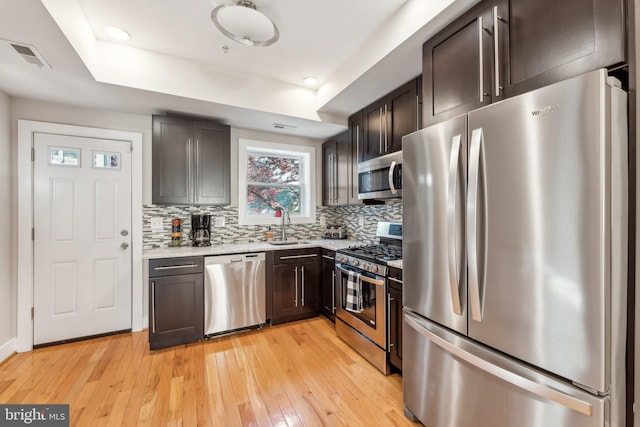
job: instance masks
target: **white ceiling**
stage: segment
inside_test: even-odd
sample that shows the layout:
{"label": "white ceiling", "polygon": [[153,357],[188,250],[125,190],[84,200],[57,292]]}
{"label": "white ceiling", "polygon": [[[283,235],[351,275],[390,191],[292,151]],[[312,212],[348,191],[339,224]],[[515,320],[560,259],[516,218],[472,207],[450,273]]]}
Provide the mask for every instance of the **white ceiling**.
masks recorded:
{"label": "white ceiling", "polygon": [[[12,96],[32,98],[72,105],[141,114],[173,112],[215,117],[235,127],[324,139],[346,129],[346,116],[421,73],[421,44],[477,0],[255,0],[256,8],[271,18],[280,28],[280,40],[270,47],[249,47],[228,39],[219,33],[210,20],[211,9],[220,4],[234,4],[234,0],[0,0],[0,38],[34,46],[51,65],[53,69],[42,69],[24,62],[7,43],[0,43],[0,89]],[[123,43],[111,41],[103,29],[110,25],[120,26],[131,34],[131,40]],[[309,74],[319,79],[318,85],[305,88],[301,80]],[[272,123],[281,123],[293,127],[276,131]]]}

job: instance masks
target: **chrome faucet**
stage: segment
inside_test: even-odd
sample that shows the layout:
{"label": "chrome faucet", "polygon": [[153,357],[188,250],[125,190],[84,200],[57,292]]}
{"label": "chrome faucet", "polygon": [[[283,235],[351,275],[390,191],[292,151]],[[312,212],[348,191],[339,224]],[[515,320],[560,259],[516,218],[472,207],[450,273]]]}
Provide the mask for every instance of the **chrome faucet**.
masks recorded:
{"label": "chrome faucet", "polygon": [[286,226],[291,224],[290,216],[288,211],[283,208],[276,208],[281,211],[281,216],[282,220],[281,225],[281,237],[282,241],[286,241],[287,240],[286,233]]}

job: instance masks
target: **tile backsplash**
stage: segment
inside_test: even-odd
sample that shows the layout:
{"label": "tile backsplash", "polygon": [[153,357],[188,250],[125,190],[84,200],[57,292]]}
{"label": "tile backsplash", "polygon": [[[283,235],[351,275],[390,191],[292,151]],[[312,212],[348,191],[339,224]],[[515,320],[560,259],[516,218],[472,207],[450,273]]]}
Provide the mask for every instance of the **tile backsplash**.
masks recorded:
{"label": "tile backsplash", "polygon": [[[212,215],[211,238],[212,244],[257,242],[265,240],[266,225],[246,226],[238,224],[238,207],[224,206],[207,206],[203,207],[158,205],[144,205],[143,210],[143,248],[147,249],[171,246],[171,219],[180,217],[182,224],[182,242],[185,246],[189,244],[188,234],[191,228],[190,220],[192,212]],[[318,239],[324,234],[324,226],[320,225],[321,217],[325,219],[326,224],[341,224],[346,226],[348,239],[356,239],[361,243],[369,243],[375,240],[376,225],[378,221],[402,221],[402,203],[398,201],[392,201],[382,205],[363,205],[334,207],[318,206],[316,212],[316,224],[294,224],[287,227],[289,239]],[[156,229],[151,227],[151,218],[162,218],[162,229]],[[225,225],[220,227],[213,225],[216,218],[224,218]],[[277,239],[280,226],[271,226]]]}

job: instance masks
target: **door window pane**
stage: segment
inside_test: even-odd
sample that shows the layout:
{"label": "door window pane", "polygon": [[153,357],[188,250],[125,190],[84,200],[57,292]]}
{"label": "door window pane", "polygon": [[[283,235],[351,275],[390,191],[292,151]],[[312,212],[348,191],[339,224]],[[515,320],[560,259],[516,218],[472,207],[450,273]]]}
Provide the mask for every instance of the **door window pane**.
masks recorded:
{"label": "door window pane", "polygon": [[75,167],[80,167],[80,156],[81,150],[73,148],[53,147],[49,147],[49,156],[48,163],[51,165],[55,165]]}
{"label": "door window pane", "polygon": [[93,151],[93,167],[101,169],[120,169],[120,165],[121,153],[111,152]]}

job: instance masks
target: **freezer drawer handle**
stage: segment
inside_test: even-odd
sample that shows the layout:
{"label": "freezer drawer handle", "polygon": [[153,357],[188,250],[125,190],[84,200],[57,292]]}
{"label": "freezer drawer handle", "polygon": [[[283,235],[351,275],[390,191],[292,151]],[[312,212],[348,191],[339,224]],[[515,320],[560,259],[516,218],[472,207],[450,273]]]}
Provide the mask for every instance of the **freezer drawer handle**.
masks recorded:
{"label": "freezer drawer handle", "polygon": [[460,315],[462,314],[458,274],[458,264],[456,254],[456,240],[457,235],[456,228],[456,197],[458,184],[457,180],[461,146],[461,135],[455,135],[452,139],[452,143],[450,157],[448,185],[447,220],[448,248],[449,281],[453,313]]}
{"label": "freezer drawer handle", "polygon": [[518,375],[508,370],[492,364],[481,358],[459,348],[425,328],[406,314],[405,315],[405,322],[415,330],[436,345],[458,358],[502,380],[545,399],[553,401],[563,406],[587,416],[592,416],[592,404],[566,394]]}
{"label": "freezer drawer handle", "polygon": [[470,147],[469,160],[469,170],[466,218],[466,234],[468,241],[467,251],[468,263],[468,279],[470,306],[472,319],[477,322],[482,322],[483,316],[481,305],[478,260],[478,232],[477,228],[478,212],[478,194],[479,166],[481,154],[481,147],[483,136],[482,129],[473,129]]}

